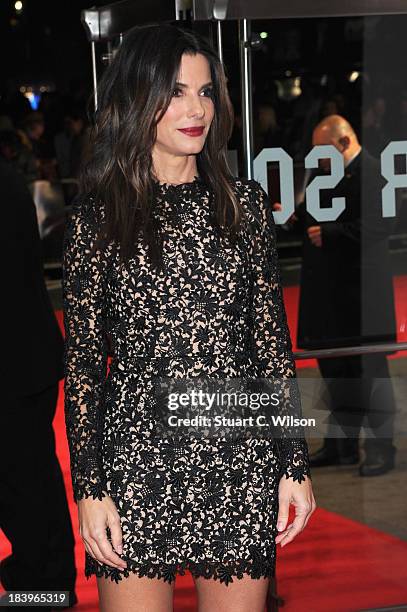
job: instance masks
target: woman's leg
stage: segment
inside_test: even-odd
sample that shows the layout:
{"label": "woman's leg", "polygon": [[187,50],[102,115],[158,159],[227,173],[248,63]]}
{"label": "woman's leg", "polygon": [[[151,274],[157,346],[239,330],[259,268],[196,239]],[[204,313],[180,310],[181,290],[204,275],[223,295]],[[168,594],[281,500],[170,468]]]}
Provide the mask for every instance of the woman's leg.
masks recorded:
{"label": "woman's leg", "polygon": [[124,577],[117,583],[108,578],[98,576],[97,581],[99,596],[99,606],[100,612],[173,612],[173,596],[175,581],[170,584],[162,579],[156,579],[145,577],[140,578],[135,574],[130,574],[129,578]]}
{"label": "woman's leg", "polygon": [[241,579],[234,578],[232,583],[226,586],[225,584],[214,580],[201,577],[195,578],[195,582],[198,596],[198,607],[199,612],[213,612],[215,609],[223,612],[264,612],[269,582],[269,578],[253,579],[248,575]]}

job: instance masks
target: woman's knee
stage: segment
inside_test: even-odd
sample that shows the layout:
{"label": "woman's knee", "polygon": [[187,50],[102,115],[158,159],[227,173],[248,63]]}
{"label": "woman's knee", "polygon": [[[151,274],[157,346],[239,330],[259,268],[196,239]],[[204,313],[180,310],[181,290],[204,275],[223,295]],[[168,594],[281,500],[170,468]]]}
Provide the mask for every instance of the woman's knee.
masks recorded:
{"label": "woman's knee", "polygon": [[269,584],[269,578],[254,579],[247,575],[240,579],[234,577],[232,582],[227,585],[217,580],[200,577],[195,579],[198,598],[199,612],[212,612],[217,609],[223,612],[264,612]]}
{"label": "woman's knee", "polygon": [[170,583],[166,582],[162,579],[158,579],[145,577],[139,577],[135,574],[131,574],[128,578],[124,577],[117,583],[108,578],[101,577],[97,578],[100,612],[173,612],[173,601],[174,583]]}

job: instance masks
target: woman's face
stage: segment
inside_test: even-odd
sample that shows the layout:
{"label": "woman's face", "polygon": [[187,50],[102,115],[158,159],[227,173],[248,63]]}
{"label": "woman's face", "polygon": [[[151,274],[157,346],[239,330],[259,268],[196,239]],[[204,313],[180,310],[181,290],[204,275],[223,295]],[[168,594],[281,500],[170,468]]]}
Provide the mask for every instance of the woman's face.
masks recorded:
{"label": "woman's face", "polygon": [[[212,97],[212,83],[209,63],[205,56],[201,54],[192,55],[184,54],[182,58],[176,84],[171,102],[165,114],[157,125],[157,136],[154,148],[154,153],[164,153],[178,156],[195,155],[201,151],[203,147],[214,116],[214,105]],[[202,128],[199,130],[184,132],[185,128]]]}

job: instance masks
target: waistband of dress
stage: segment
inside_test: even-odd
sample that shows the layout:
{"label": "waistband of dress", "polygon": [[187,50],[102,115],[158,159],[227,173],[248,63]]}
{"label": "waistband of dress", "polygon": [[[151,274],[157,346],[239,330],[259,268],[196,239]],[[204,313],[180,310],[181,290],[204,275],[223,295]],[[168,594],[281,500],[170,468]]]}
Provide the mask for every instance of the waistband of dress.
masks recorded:
{"label": "waistband of dress", "polygon": [[185,359],[198,361],[218,356],[227,362],[230,361],[236,361],[237,357],[247,359],[248,364],[253,362],[253,352],[249,349],[242,349],[237,353],[215,352],[204,354],[200,353],[198,354],[187,353],[174,355],[163,354],[159,355],[155,354],[131,355],[113,355],[110,364],[110,368],[122,370],[127,368],[127,366],[137,364],[149,364],[147,363],[162,364],[185,360]]}

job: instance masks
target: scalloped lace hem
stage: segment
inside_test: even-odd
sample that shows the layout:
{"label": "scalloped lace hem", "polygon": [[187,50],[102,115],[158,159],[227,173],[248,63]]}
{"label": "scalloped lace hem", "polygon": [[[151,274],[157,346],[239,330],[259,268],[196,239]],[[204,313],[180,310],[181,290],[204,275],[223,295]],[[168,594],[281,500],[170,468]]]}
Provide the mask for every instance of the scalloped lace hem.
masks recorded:
{"label": "scalloped lace hem", "polygon": [[162,579],[170,584],[175,581],[177,575],[185,576],[185,571],[189,571],[195,578],[202,577],[208,579],[218,580],[226,585],[233,583],[235,579],[242,579],[246,574],[255,580],[264,577],[270,578],[275,577],[275,562],[262,559],[257,562],[251,561],[242,561],[226,564],[218,563],[185,561],[180,563],[172,564],[162,563],[158,564],[148,563],[141,564],[127,559],[127,568],[122,570],[104,565],[99,565],[96,561],[86,564],[85,575],[88,580],[92,575],[108,578],[117,583],[124,578],[129,577],[131,573],[136,574],[140,577],[144,577]]}

